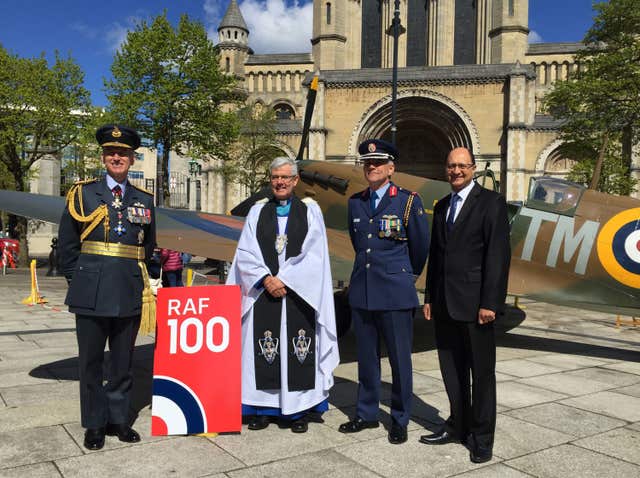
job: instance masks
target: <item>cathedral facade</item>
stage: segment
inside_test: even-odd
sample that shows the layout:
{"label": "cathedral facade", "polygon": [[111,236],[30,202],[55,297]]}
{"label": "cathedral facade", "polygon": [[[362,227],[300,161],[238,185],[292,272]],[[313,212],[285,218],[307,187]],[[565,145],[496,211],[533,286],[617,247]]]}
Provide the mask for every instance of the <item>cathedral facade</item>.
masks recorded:
{"label": "cathedral facade", "polygon": [[[529,0],[400,0],[401,35],[398,44],[397,145],[401,155],[396,170],[444,180],[444,159],[453,147],[464,146],[473,151],[480,170],[488,163],[499,179],[509,200],[523,200],[526,196],[530,177],[546,174],[565,176],[571,161],[559,154],[558,123],[541,112],[541,100],[554,81],[564,80],[571,71],[579,67],[573,56],[583,45],[579,43],[528,43]],[[313,0],[312,53],[288,54],[254,54],[248,45],[250,33],[236,1],[232,0],[218,29],[221,68],[237,77],[251,102],[274,109],[277,118],[278,146],[286,156],[295,157],[300,141],[306,97],[306,85],[313,73],[319,74],[319,87],[309,140],[308,155],[310,159],[346,162],[355,161],[358,143],[369,138],[391,139],[393,38],[389,33],[394,11],[394,0]],[[221,207],[212,203],[208,209],[213,211]]]}

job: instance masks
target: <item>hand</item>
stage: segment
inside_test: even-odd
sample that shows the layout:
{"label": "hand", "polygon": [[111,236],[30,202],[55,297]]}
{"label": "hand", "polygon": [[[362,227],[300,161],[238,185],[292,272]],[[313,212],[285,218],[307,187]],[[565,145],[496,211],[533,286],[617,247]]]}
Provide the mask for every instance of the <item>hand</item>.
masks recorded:
{"label": "hand", "polygon": [[495,320],[495,312],[491,310],[487,309],[480,308],[478,314],[478,320],[479,324],[486,324],[491,322]]}
{"label": "hand", "polygon": [[423,311],[425,319],[429,321],[432,319],[431,312],[431,304],[429,303],[425,303],[423,307]]}
{"label": "hand", "polygon": [[286,296],[286,287],[282,281],[276,277],[272,276],[268,276],[264,279],[263,284],[268,293],[272,296],[276,298],[280,298]]}

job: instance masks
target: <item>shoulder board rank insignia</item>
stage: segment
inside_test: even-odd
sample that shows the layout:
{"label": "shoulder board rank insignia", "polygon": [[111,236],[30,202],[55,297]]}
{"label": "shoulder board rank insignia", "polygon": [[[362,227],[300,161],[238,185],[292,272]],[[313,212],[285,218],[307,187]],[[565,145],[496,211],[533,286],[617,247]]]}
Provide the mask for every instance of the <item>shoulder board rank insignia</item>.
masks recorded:
{"label": "shoulder board rank insignia", "polygon": [[74,185],[81,185],[93,183],[98,181],[98,178],[90,178],[92,179],[81,180],[74,183]]}
{"label": "shoulder board rank insignia", "polygon": [[398,192],[398,187],[394,186],[396,185],[391,185],[389,189],[389,195],[390,197],[394,197],[397,196]]}
{"label": "shoulder board rank insignia", "polygon": [[122,133],[117,126],[114,126],[114,128],[111,134],[113,138],[118,138],[122,136]]}
{"label": "shoulder board rank insignia", "polygon": [[138,190],[151,196],[155,195],[151,192],[139,186],[129,183],[132,187]]}

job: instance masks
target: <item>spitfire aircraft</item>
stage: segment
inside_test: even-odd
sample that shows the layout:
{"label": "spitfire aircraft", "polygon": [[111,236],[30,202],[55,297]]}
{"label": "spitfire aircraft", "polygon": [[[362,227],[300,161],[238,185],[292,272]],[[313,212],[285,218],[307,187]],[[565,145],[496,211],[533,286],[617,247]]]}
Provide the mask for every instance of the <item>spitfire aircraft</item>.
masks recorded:
{"label": "spitfire aircraft", "polygon": [[[528,196],[524,203],[509,203],[510,212],[512,257],[509,281],[509,293],[546,302],[629,316],[640,316],[640,200],[600,193],[561,179],[542,177],[531,180]],[[350,196],[367,188],[361,166],[324,161],[301,160],[313,110],[317,83],[315,78],[309,88],[300,150],[297,156],[301,180],[294,191],[300,197],[311,197],[319,203],[325,217],[334,281],[342,287],[348,286],[354,255],[347,229],[347,201]],[[225,261],[232,261],[248,207],[266,192],[262,192],[249,198],[231,211],[233,215],[224,215],[157,207],[156,213],[158,246]],[[59,222],[64,206],[64,198],[0,190],[0,210],[53,223]],[[420,194],[430,223],[435,203],[450,191],[449,183],[401,173],[395,173],[393,179],[396,184]],[[484,187],[498,189],[492,171],[482,171],[477,179]],[[416,282],[417,289],[425,288],[425,272]]]}

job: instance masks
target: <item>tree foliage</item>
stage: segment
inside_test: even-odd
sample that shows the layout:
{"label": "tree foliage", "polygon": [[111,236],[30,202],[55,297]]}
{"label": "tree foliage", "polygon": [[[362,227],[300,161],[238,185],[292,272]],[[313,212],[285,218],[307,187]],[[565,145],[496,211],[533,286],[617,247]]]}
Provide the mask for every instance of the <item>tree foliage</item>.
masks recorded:
{"label": "tree foliage", "polygon": [[[569,81],[558,81],[545,99],[545,109],[555,117],[565,120],[561,128],[561,139],[579,146],[584,151],[588,151],[590,146],[594,154],[585,158],[576,158],[581,164],[579,168],[583,177],[590,169],[589,188],[612,191],[610,179],[601,180],[600,175],[620,170],[623,143],[637,144],[640,124],[640,11],[637,0],[612,0],[606,3],[598,3],[594,5],[597,15],[593,25],[583,39],[587,47],[575,54],[579,69],[570,75]],[[615,185],[612,190],[625,190]],[[625,160],[628,169],[630,157]],[[606,160],[612,163],[603,167]]]}
{"label": "tree foliage", "polygon": [[[238,96],[233,76],[226,75],[220,70],[218,55],[202,24],[183,14],[176,29],[167,21],[166,12],[149,23],[143,22],[128,34],[125,42],[115,56],[111,69],[113,79],[104,81],[113,113],[124,122],[136,128],[162,152],[162,171],[167,172],[170,150],[180,154],[189,154],[204,160],[213,157],[225,159],[230,145],[236,139],[239,127],[232,107]],[[168,195],[168,176],[163,174],[163,196]]]}
{"label": "tree foliage", "polygon": [[[44,56],[36,58],[20,58],[0,46],[0,159],[3,181],[9,180],[5,187],[19,191],[26,191],[31,166],[46,154],[58,154],[77,137],[79,128],[86,120],[85,112],[90,103],[90,94],[83,86],[84,76],[79,66],[70,58],[62,58],[56,51],[54,63],[50,66]],[[22,243],[21,252],[22,259],[26,258],[26,219],[20,219],[18,232]]]}
{"label": "tree foliage", "polygon": [[274,111],[258,103],[254,105],[245,105],[237,110],[237,117],[241,126],[241,133],[237,141],[232,145],[228,160],[223,162],[214,170],[219,173],[228,181],[239,184],[247,188],[250,195],[256,192],[269,183],[269,165],[274,158],[284,153],[276,146],[275,119]]}

